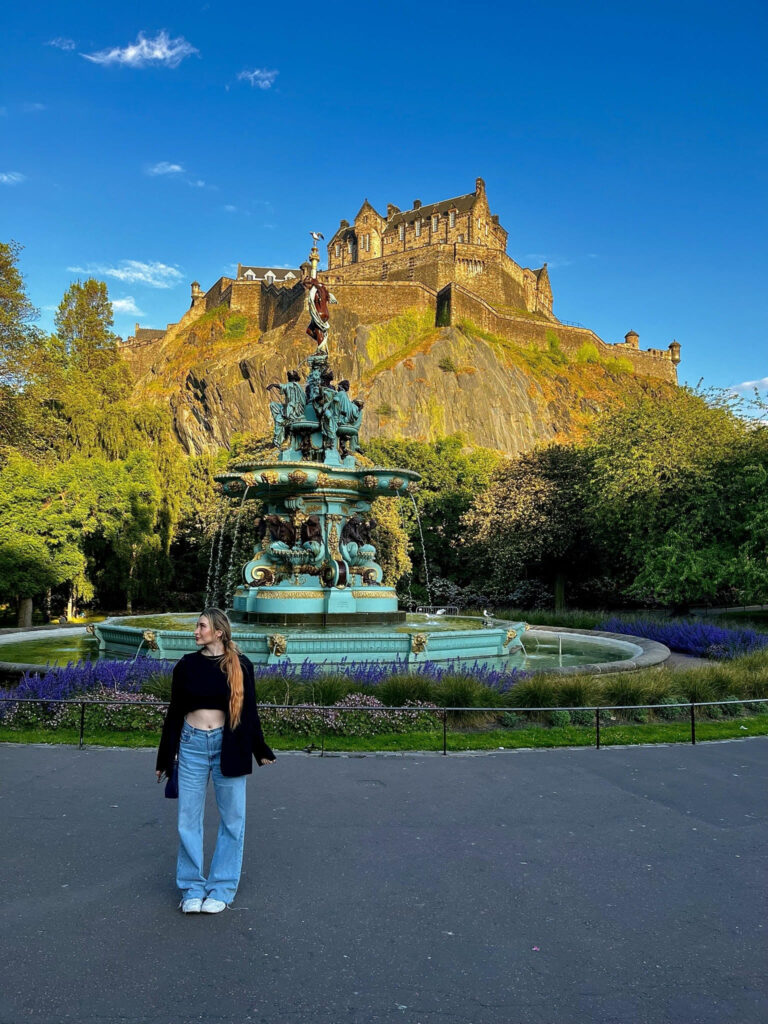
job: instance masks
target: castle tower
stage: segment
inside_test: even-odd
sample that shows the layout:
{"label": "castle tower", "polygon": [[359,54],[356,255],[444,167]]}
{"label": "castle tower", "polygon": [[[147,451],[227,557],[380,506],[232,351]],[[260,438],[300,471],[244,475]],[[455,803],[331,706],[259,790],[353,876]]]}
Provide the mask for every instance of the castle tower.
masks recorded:
{"label": "castle tower", "polygon": [[198,281],[193,281],[191,284],[191,304],[190,308],[194,307],[198,302],[204,298],[204,294]]}
{"label": "castle tower", "polygon": [[680,363],[680,353],[681,347],[680,343],[675,340],[668,345],[668,347],[672,363],[676,366]]}
{"label": "castle tower", "polygon": [[634,330],[630,330],[625,336],[625,343],[629,348],[639,349],[639,335]]}

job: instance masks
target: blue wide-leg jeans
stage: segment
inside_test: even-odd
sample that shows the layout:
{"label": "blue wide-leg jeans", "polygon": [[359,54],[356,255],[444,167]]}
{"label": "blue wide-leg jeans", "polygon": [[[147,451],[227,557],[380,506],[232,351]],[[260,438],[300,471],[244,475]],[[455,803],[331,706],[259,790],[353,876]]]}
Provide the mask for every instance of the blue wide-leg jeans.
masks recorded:
{"label": "blue wide-leg jeans", "polygon": [[[184,899],[209,897],[229,903],[233,900],[239,884],[244,847],[246,776],[228,777],[222,775],[220,765],[223,729],[209,730],[196,729],[185,722],[181,734],[178,771],[179,785],[178,814],[179,849],[177,863],[177,885]],[[209,777],[213,778],[214,789],[220,820],[216,844],[207,879],[204,872],[203,831],[206,790]]]}

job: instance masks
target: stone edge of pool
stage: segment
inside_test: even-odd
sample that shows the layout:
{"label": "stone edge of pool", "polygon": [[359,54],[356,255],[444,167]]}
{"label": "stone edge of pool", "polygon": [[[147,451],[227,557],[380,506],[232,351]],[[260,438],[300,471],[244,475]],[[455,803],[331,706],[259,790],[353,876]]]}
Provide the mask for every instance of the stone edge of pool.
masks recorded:
{"label": "stone edge of pool", "polygon": [[[639,648],[641,653],[624,661],[600,662],[575,666],[551,667],[545,670],[549,674],[567,675],[588,674],[596,675],[638,670],[644,668],[662,665],[671,655],[669,648],[658,642],[631,635],[567,627],[545,626],[534,626],[526,632],[530,635],[575,635],[592,638],[598,647],[601,640],[616,642]],[[0,661],[0,683],[18,680],[26,671],[41,674],[47,667],[36,664],[12,663]],[[13,636],[18,640],[20,636],[31,631],[27,629],[21,629],[17,631],[4,631],[4,636]],[[71,627],[57,627],[73,634],[76,630]],[[0,637],[0,651],[3,644]],[[81,627],[83,634],[86,628]]]}

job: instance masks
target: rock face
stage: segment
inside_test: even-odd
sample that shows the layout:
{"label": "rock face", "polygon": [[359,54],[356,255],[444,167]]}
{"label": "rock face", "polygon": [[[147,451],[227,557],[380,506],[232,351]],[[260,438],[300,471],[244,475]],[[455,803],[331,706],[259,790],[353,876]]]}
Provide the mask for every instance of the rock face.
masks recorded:
{"label": "rock face", "polygon": [[[460,431],[474,443],[513,454],[531,449],[536,443],[576,435],[595,412],[637,390],[661,393],[671,385],[637,376],[616,360],[580,363],[556,351],[548,354],[473,330],[471,326],[436,328],[428,315],[413,311],[374,325],[364,325],[348,310],[334,307],[330,340],[331,364],[337,379],[350,379],[350,394],[366,400],[361,440],[371,436],[403,436],[426,440]],[[287,371],[299,367],[315,346],[305,334],[305,317],[263,334],[241,314],[234,315],[224,307],[209,312],[180,332],[170,332],[150,354],[145,347],[133,365],[139,396],[170,404],[177,438],[188,453],[211,452],[228,446],[234,433],[268,434],[272,429],[267,384],[285,380]]]}

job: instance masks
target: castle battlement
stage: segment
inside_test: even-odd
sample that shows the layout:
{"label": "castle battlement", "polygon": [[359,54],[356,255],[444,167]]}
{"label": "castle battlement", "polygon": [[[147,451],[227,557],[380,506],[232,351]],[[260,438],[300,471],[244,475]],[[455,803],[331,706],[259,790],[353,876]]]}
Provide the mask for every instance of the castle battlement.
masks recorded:
{"label": "castle battlement", "polygon": [[[609,346],[590,330],[563,323],[553,314],[553,297],[547,264],[532,269],[519,265],[506,253],[508,234],[489,207],[484,180],[477,177],[474,192],[428,204],[415,200],[407,211],[388,203],[386,215],[380,214],[366,198],[352,223],[344,219],[328,243],[328,269],[317,274],[338,298],[339,308],[357,317],[360,323],[376,323],[412,309],[434,312],[436,327],[469,322],[517,343],[547,346],[547,330],[554,330],[566,349],[575,350],[586,341],[596,345],[600,353],[627,356],[638,373],[675,382],[681,346],[674,340],[667,349],[640,350],[638,333],[629,331],[622,342]],[[207,311],[222,306],[251,316],[263,332],[300,320],[306,309],[306,291],[302,283],[311,274],[308,262],[295,269],[238,264],[236,278],[221,277],[205,292],[196,280],[191,286],[191,305],[180,321],[161,332],[136,326],[136,335],[125,342],[126,349],[151,347],[177,335]]]}

